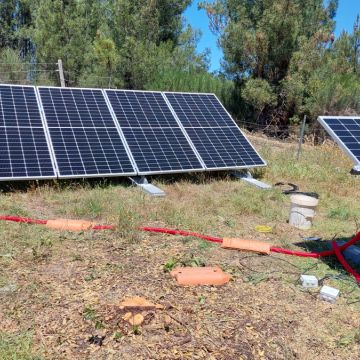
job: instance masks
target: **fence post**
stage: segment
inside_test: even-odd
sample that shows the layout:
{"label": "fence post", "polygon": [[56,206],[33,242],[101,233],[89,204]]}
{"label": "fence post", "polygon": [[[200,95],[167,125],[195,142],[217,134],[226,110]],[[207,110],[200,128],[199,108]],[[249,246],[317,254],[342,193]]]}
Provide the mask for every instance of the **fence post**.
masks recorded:
{"label": "fence post", "polygon": [[303,122],[302,121],[300,136],[298,149],[297,154],[297,160],[299,160],[301,152],[301,149],[303,141],[305,129],[306,121],[306,115],[304,115]]}
{"label": "fence post", "polygon": [[60,59],[58,59],[58,70],[59,74],[60,82],[61,87],[65,87],[65,80],[64,76],[62,60]]}

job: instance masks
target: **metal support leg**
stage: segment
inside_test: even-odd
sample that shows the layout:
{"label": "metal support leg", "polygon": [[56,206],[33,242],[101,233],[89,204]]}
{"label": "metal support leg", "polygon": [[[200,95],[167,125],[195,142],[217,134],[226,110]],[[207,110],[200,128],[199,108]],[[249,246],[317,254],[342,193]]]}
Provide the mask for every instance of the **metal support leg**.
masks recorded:
{"label": "metal support leg", "polygon": [[272,188],[272,186],[270,185],[253,178],[249,171],[243,172],[235,171],[231,173],[233,174],[232,175],[237,178],[247,182],[262,189],[263,189],[267,190]]}
{"label": "metal support leg", "polygon": [[352,168],[352,169],[350,173],[353,175],[360,175],[360,164],[356,165]]}
{"label": "metal support leg", "polygon": [[149,183],[145,176],[133,176],[135,177],[130,177],[130,179],[134,185],[139,187],[148,194],[152,196],[159,197],[163,197],[165,196],[165,192],[159,188]]}

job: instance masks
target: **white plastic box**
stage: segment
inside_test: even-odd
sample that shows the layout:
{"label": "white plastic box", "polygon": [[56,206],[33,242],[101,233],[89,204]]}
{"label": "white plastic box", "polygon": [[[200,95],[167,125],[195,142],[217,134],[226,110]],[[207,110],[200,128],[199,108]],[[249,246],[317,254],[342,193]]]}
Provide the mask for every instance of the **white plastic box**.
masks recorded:
{"label": "white plastic box", "polygon": [[324,285],[320,290],[320,298],[331,303],[335,303],[339,295],[340,291],[337,289]]}
{"label": "white plastic box", "polygon": [[318,287],[318,280],[315,276],[311,275],[301,275],[300,280],[304,288],[314,288]]}

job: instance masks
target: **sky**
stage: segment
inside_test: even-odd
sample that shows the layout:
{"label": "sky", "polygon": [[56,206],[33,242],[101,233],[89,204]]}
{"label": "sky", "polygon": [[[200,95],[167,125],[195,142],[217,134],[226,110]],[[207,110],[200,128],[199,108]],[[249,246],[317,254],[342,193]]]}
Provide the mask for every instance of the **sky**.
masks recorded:
{"label": "sky", "polygon": [[[202,36],[198,45],[198,51],[202,51],[208,48],[211,50],[211,60],[210,71],[214,71],[219,70],[221,66],[220,64],[222,56],[222,52],[217,45],[217,37],[210,32],[209,28],[208,19],[204,10],[197,10],[197,4],[200,0],[193,0],[192,5],[186,10],[185,17],[188,23],[192,25],[192,27],[202,30]],[[344,30],[351,32],[357,14],[360,14],[360,0],[339,0],[339,5],[336,18],[336,26],[335,35],[337,36]]]}

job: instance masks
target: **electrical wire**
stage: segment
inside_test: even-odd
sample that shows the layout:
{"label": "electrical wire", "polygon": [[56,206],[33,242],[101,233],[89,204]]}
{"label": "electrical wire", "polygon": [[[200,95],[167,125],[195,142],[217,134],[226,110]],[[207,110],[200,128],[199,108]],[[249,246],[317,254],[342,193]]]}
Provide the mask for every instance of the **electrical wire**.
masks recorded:
{"label": "electrical wire", "polygon": [[[273,247],[269,248],[271,252],[295,256],[304,257],[319,258],[334,255],[336,255],[339,261],[348,272],[352,275],[360,285],[360,275],[353,269],[350,266],[346,261],[341,252],[360,241],[360,231],[353,238],[343,245],[339,246],[333,240],[333,249],[316,253],[295,251],[281,248]],[[199,238],[208,241],[216,243],[222,243],[224,239],[188,231],[144,226],[138,229],[142,231],[175,235],[190,236]],[[39,224],[46,225],[48,220],[39,220],[14,216],[0,216],[0,220],[31,224]],[[115,229],[115,227],[111,225],[97,225],[92,227],[93,230],[106,230]]]}

